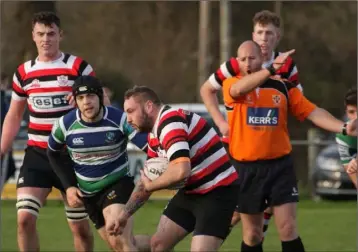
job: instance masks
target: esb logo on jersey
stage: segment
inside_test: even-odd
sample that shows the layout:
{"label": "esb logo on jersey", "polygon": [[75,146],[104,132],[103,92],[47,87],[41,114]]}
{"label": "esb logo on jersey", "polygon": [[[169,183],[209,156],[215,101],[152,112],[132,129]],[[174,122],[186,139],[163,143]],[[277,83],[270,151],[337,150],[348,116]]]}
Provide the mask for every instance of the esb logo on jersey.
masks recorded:
{"label": "esb logo on jersey", "polygon": [[44,109],[51,108],[55,108],[62,107],[69,104],[68,103],[68,102],[65,95],[57,95],[55,96],[37,96],[32,98],[32,103],[35,108]]}
{"label": "esb logo on jersey", "polygon": [[250,107],[248,108],[247,119],[247,123],[248,125],[257,126],[277,126],[278,124],[279,116],[279,112],[278,108],[258,108]]}

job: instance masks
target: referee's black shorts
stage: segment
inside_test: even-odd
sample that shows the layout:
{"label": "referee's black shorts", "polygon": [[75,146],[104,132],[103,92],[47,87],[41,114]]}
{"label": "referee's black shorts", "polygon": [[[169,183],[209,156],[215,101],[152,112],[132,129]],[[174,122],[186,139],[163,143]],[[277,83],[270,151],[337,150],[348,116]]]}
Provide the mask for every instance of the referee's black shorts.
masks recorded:
{"label": "referee's black shorts", "polygon": [[286,155],[279,158],[268,160],[245,162],[241,162],[231,159],[234,165],[238,171],[239,175],[239,189],[237,207],[236,211],[247,214],[255,214],[262,213],[268,206],[278,206],[287,203],[298,202],[299,199],[298,194],[297,181],[294,169],[292,155]]}

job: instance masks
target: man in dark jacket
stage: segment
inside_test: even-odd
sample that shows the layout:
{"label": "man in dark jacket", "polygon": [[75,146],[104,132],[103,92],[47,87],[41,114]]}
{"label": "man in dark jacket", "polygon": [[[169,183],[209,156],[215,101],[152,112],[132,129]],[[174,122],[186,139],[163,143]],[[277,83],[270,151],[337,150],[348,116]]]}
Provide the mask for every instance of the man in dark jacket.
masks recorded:
{"label": "man in dark jacket", "polygon": [[[0,120],[1,127],[0,136],[1,136],[4,119],[9,107],[9,105],[8,100],[6,96],[6,91],[8,87],[9,81],[8,82],[8,77],[5,73],[1,73],[0,92],[0,103],[1,101],[0,107],[1,111],[0,112]],[[12,154],[11,150],[6,157],[1,157],[1,176],[0,189],[1,189],[8,179],[14,175],[16,169],[14,160]]]}

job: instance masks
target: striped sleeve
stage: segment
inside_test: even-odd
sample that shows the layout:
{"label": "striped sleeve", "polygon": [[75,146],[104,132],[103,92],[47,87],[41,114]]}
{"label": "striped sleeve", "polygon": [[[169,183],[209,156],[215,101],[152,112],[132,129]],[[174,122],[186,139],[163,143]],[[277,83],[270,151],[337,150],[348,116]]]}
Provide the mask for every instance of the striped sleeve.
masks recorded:
{"label": "striped sleeve", "polygon": [[234,77],[235,76],[239,74],[239,66],[238,62],[236,58],[231,58],[229,61],[222,63],[219,69],[217,69],[215,73],[211,74],[211,75],[208,80],[211,84],[216,90],[220,90],[222,87],[223,82],[228,78]]}
{"label": "striped sleeve", "polygon": [[301,91],[303,91],[302,85],[300,84],[298,76],[298,70],[296,64],[292,58],[290,57],[288,57],[285,63],[282,68],[280,68],[277,72],[283,79],[287,79],[288,80],[292,83]]}
{"label": "striped sleeve", "polygon": [[95,73],[91,65],[89,64],[84,60],[78,57],[75,59],[74,66],[80,76],[88,75],[95,76]]}
{"label": "striped sleeve", "polygon": [[158,125],[157,132],[161,146],[163,147],[166,152],[169,161],[172,161],[178,158],[190,158],[190,152],[188,140],[188,128],[185,119],[176,111],[169,110],[169,111],[163,113]]}
{"label": "striped sleeve", "polygon": [[12,95],[12,99],[17,100],[25,100],[27,97],[27,95],[23,88],[23,78],[25,75],[24,64],[20,65],[13,76],[12,87],[13,90]]}
{"label": "striped sleeve", "polygon": [[63,121],[63,117],[62,117],[58,120],[54,122],[51,133],[49,137],[48,144],[48,148],[54,151],[59,151],[64,147],[65,143],[65,133]]}
{"label": "striped sleeve", "polygon": [[300,82],[299,81],[298,70],[296,64],[293,62],[294,65],[291,72],[289,74],[288,80],[296,85],[297,88],[302,92],[303,92],[303,88]]}

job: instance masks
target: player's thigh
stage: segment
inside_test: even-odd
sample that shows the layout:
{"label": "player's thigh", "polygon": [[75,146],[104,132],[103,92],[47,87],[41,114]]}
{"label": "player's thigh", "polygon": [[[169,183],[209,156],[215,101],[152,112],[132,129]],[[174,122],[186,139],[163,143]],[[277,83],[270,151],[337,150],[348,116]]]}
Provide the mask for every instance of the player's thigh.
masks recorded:
{"label": "player's thigh", "polygon": [[[50,189],[53,187],[53,178],[52,169],[46,154],[46,150],[43,150],[39,148],[33,147],[26,147],[25,154],[22,166],[20,168],[20,172],[18,178],[17,185],[17,189],[25,187],[43,188]],[[23,192],[21,190],[17,192]]]}
{"label": "player's thigh", "polygon": [[41,208],[44,204],[48,195],[52,190],[49,188],[26,187],[17,188],[17,201],[16,206],[17,210],[18,222],[20,224],[25,224],[30,221],[34,222],[38,216]]}
{"label": "player's thigh", "polygon": [[195,217],[190,210],[190,202],[187,201],[182,190],[179,190],[169,202],[165,208],[161,217],[156,231],[151,240],[151,244],[152,250],[157,251],[168,251],[172,249],[178,243],[185,238],[187,234],[193,232],[195,225]]}
{"label": "player's thigh", "polygon": [[231,226],[231,220],[237,203],[238,185],[232,185],[230,186],[223,186],[216,188],[210,192],[203,195],[192,195],[195,205],[194,213],[196,218],[196,223],[193,236],[209,236],[216,237],[219,239],[224,240],[228,234]]}
{"label": "player's thigh", "polygon": [[170,251],[182,240],[186,237],[189,231],[183,227],[183,222],[186,222],[185,225],[189,225],[189,222],[194,221],[190,219],[185,220],[183,215],[180,216],[183,218],[180,222],[180,226],[178,223],[178,218],[176,218],[176,222],[167,216],[163,214],[160,218],[157,228],[156,232],[154,234],[151,239],[151,247],[152,251]]}
{"label": "player's thigh", "polygon": [[[106,223],[110,220],[120,215],[122,211],[124,211],[125,204],[113,203],[104,208],[103,210],[103,214],[105,222]],[[130,218],[129,218],[121,236],[122,239],[126,239],[130,240],[132,236],[133,221],[133,217],[132,217]]]}
{"label": "player's thigh", "polygon": [[[120,247],[123,250],[134,250],[135,247],[133,241],[133,216],[128,219],[128,220],[123,230],[123,234],[114,236],[112,235],[106,234],[107,240],[111,247],[116,249]],[[110,220],[117,217],[124,210],[125,204],[122,204],[114,203],[107,206],[103,209],[103,214],[105,221],[105,223],[109,222]],[[104,227],[100,228],[103,229]]]}
{"label": "player's thigh", "polygon": [[105,227],[104,226],[98,229],[97,230],[98,233],[102,239],[103,240],[110,246],[112,245],[109,242],[109,238],[108,240],[109,235],[108,235]]}
{"label": "player's thigh", "polygon": [[119,179],[116,183],[109,186],[101,192],[102,206],[102,210],[105,222],[111,218],[113,218],[123,211],[125,205],[129,199],[133,191],[134,187],[133,177],[126,176]]}
{"label": "player's thigh", "polygon": [[197,252],[218,251],[223,242],[223,240],[215,236],[199,235],[197,235],[193,237],[191,243],[191,251],[193,252]]}
{"label": "player's thigh", "polygon": [[258,214],[263,212],[267,205],[266,202],[266,196],[268,188],[266,188],[267,182],[266,184],[268,170],[264,168],[262,162],[239,162],[235,160],[231,160],[239,173],[239,186],[238,191],[237,206],[236,211],[240,213],[251,214]]}
{"label": "player's thigh", "polygon": [[89,218],[92,222],[97,230],[98,230],[105,226],[105,222],[103,214],[102,201],[102,195],[103,194],[99,193],[90,197],[83,197],[84,208],[85,208],[87,215],[88,213]]}
{"label": "player's thigh", "polygon": [[38,150],[32,147],[28,147],[25,151],[25,154],[23,164],[20,169],[17,184],[17,202],[16,206],[18,210],[19,221],[21,222],[23,218],[29,218],[29,215],[32,215],[33,217],[37,217],[40,209],[44,204],[49,193],[51,192],[53,184],[51,177],[49,178],[50,169],[48,160],[44,150]]}
{"label": "player's thigh", "polygon": [[192,243],[191,245],[192,251],[217,251],[229,233],[231,226],[231,220],[236,206],[238,190],[237,185],[225,186],[219,187],[208,193],[203,195],[197,195],[195,200],[197,204],[196,203],[195,211],[196,223],[194,231]]}

